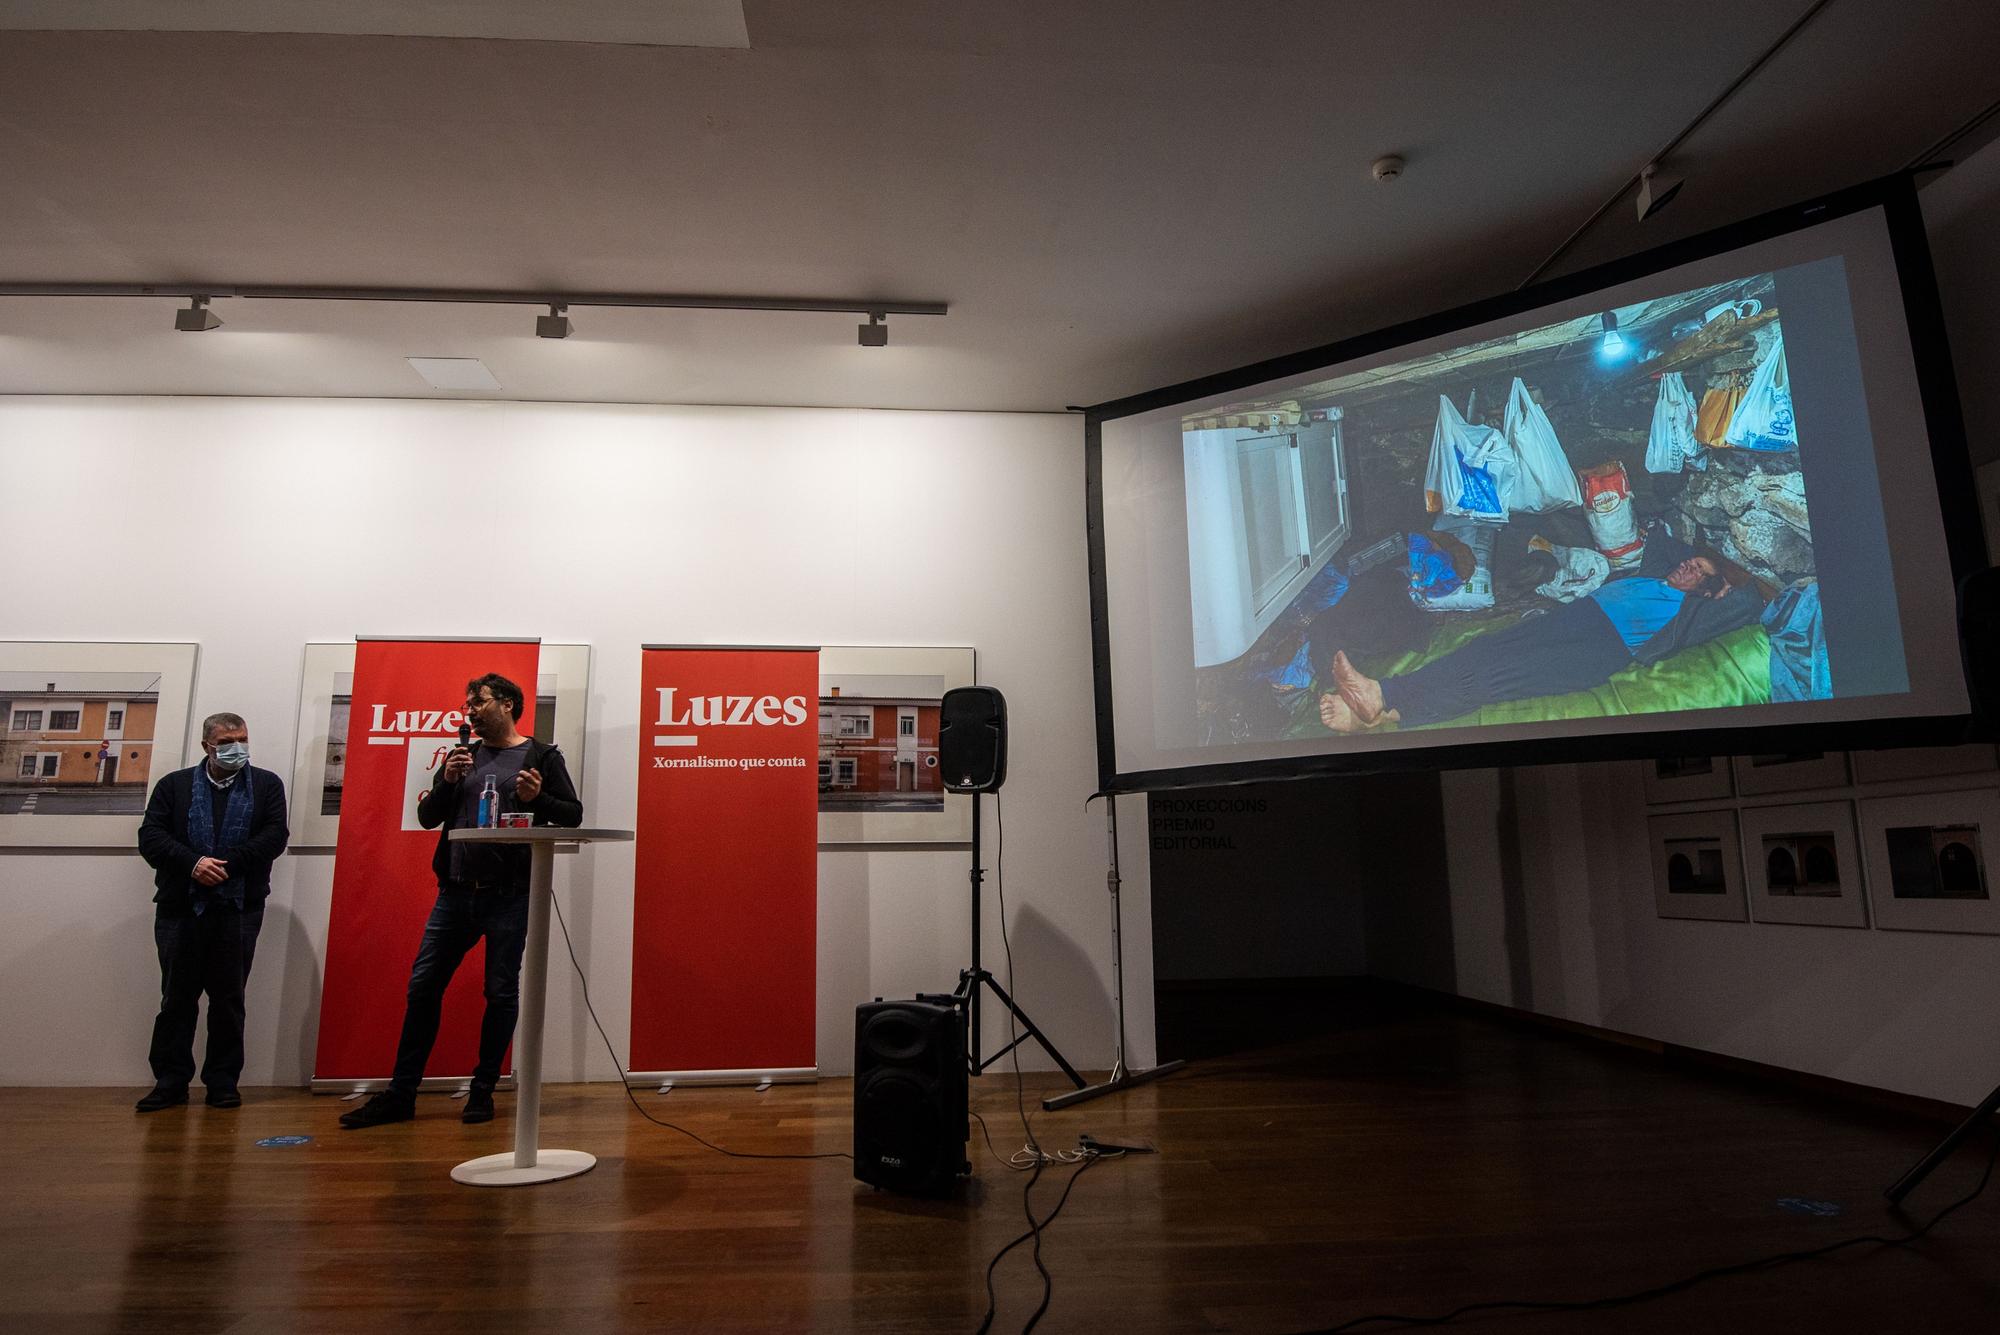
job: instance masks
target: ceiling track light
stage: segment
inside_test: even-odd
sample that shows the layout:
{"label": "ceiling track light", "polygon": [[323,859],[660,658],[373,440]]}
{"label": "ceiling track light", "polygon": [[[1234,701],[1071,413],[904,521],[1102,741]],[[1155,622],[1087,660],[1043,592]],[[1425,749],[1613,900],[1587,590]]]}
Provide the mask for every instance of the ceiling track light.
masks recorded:
{"label": "ceiling track light", "polygon": [[944,316],[949,311],[948,303],[852,298],[774,297],[692,294],[603,292],[561,293],[512,290],[379,287],[317,287],[272,285],[9,282],[0,279],[0,297],[95,297],[174,298],[190,300],[189,308],[176,313],[175,328],[186,333],[216,329],[223,323],[207,306],[217,298],[258,298],[277,301],[407,302],[450,305],[521,305],[547,308],[548,314],[536,317],[536,335],[560,340],[575,331],[566,312],[576,306],[752,312],[845,313],[865,315],[869,323],[858,326],[858,343],[868,347],[887,346],[886,319],[892,315]]}
{"label": "ceiling track light", "polygon": [[550,304],[549,314],[537,317],[535,330],[537,337],[548,339],[565,339],[574,331],[573,322],[566,316],[567,307],[564,303]]}
{"label": "ceiling track light", "polygon": [[174,326],[177,332],[207,332],[221,327],[224,322],[207,307],[211,298],[205,295],[191,296],[191,303],[188,309],[176,312]]}

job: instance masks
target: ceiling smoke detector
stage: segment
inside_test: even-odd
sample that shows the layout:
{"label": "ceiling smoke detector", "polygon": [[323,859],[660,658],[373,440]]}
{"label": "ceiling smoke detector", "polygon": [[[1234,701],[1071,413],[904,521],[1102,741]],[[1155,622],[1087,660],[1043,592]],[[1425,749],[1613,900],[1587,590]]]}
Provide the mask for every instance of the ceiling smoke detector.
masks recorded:
{"label": "ceiling smoke detector", "polygon": [[1372,164],[1371,171],[1374,180],[1379,183],[1387,182],[1396,179],[1404,172],[1405,160],[1402,156],[1393,154],[1381,157]]}

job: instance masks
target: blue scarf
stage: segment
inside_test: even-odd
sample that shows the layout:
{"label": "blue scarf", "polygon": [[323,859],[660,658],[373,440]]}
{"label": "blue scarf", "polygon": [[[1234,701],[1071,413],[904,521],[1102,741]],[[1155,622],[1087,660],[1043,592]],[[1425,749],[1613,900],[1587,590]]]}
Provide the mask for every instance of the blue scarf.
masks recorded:
{"label": "blue scarf", "polygon": [[[213,827],[213,801],[205,759],[195,767],[188,818],[189,843],[198,856],[215,857],[222,851],[233,850],[242,844],[249,832],[254,806],[249,766],[245,766],[228,788],[222,828],[218,836]],[[209,895],[221,896],[240,909],[244,901],[245,881],[239,873],[218,886],[210,887],[190,881],[191,906],[197,915],[205,912]]]}

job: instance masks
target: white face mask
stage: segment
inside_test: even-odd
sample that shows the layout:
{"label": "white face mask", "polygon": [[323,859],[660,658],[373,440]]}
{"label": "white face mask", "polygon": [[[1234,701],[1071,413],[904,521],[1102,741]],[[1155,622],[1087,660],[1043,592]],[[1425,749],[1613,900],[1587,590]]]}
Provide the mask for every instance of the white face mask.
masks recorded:
{"label": "white face mask", "polygon": [[235,772],[247,765],[249,758],[249,750],[247,742],[228,742],[217,745],[212,755],[212,760],[217,767],[226,771]]}

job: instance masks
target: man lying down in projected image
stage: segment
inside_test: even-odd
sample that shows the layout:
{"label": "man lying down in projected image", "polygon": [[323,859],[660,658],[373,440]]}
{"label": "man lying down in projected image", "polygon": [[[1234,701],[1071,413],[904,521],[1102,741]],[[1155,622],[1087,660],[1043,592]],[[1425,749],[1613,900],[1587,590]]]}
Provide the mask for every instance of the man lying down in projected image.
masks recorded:
{"label": "man lying down in projected image", "polygon": [[1644,668],[1758,622],[1766,601],[1748,572],[1714,552],[1700,552],[1658,528],[1646,535],[1643,557],[1635,572],[1607,580],[1588,593],[1548,609],[1536,609],[1510,625],[1483,633],[1403,674],[1377,679],[1359,671],[1343,649],[1335,648],[1328,659],[1332,688],[1318,699],[1319,721],[1336,733],[1349,734],[1389,725],[1420,727],[1453,720],[1492,705],[1591,690],[1636,667]]}

